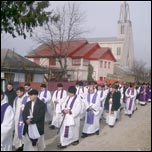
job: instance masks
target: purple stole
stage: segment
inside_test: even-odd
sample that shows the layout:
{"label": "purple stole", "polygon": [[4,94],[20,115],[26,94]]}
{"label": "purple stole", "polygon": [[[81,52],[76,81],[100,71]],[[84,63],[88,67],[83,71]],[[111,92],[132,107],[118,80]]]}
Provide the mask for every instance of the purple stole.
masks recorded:
{"label": "purple stole", "polygon": [[[140,92],[140,100],[146,102],[148,97],[149,91],[150,90],[146,87],[145,89],[145,87],[141,87]],[[142,92],[146,92],[146,94],[142,94]]]}
{"label": "purple stole", "polygon": [[143,96],[143,100],[146,101],[146,93],[145,95],[146,91],[146,88],[143,88],[144,93]]}
{"label": "purple stole", "polygon": [[[22,109],[20,109],[20,111],[18,123],[18,138],[21,139],[22,137],[22,133],[24,125],[22,115]],[[29,96],[25,96],[22,101],[22,104],[25,105],[27,101],[28,97]],[[14,102],[17,102],[18,97],[17,96],[15,100],[17,100]]]}
{"label": "purple stole", "polygon": [[[103,95],[103,90],[101,90],[100,97],[100,99]],[[100,106],[103,107],[102,100]]]}
{"label": "purple stole", "polygon": [[[64,137],[68,138],[69,134],[69,126],[65,126],[64,135]],[[72,101],[70,105],[70,109],[72,109],[75,101],[77,97],[77,96],[76,94]],[[70,97],[69,97],[66,103],[66,107],[65,105],[66,108],[69,101]]]}
{"label": "purple stole", "polygon": [[[60,99],[61,99],[63,95],[63,89],[61,90]],[[58,94],[58,89],[56,93],[56,99]],[[56,110],[56,105],[57,105],[55,102],[55,108]]]}
{"label": "purple stole", "polygon": [[2,125],[3,121],[5,113],[6,110],[9,105],[10,104],[6,103],[2,105],[1,108],[1,123]]}
{"label": "purple stole", "polygon": [[[82,87],[82,91],[84,94],[84,87]],[[78,94],[80,93],[80,89],[79,87]]]}
{"label": "purple stole", "polygon": [[[131,106],[132,106],[133,99],[131,97],[128,110],[131,110]],[[130,89],[130,87],[127,92],[129,94],[131,90],[131,95],[135,94],[134,93],[134,89]]]}
{"label": "purple stole", "polygon": [[[63,95],[63,88],[61,92],[60,99],[61,99]],[[56,93],[56,99],[58,94],[58,89]]]}
{"label": "purple stole", "polygon": [[45,89],[43,97],[45,97],[46,99],[47,95],[47,89]]}
{"label": "purple stole", "polygon": [[[93,124],[94,120],[94,114],[92,110],[91,110],[87,112],[87,121],[85,121],[89,124]],[[95,103],[96,102],[97,92],[96,92],[93,97],[92,102],[93,103]],[[90,92],[87,96],[87,100],[89,104],[91,102],[90,99]]]}

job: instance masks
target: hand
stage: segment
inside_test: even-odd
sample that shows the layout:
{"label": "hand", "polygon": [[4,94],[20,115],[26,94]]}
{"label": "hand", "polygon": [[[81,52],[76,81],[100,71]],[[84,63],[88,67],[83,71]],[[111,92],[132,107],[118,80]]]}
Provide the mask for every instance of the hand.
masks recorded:
{"label": "hand", "polygon": [[31,119],[27,119],[26,122],[27,125],[31,124]]}
{"label": "hand", "polygon": [[110,98],[109,103],[110,104],[112,104],[112,98]]}
{"label": "hand", "polygon": [[111,111],[111,114],[114,114],[114,111]]}
{"label": "hand", "polygon": [[57,100],[53,102],[56,104],[59,103]]}
{"label": "hand", "polygon": [[91,107],[87,108],[86,112],[87,111],[88,112],[92,110],[92,108]]}
{"label": "hand", "polygon": [[63,113],[64,111],[64,114],[66,114],[70,112],[70,109],[64,109]]}

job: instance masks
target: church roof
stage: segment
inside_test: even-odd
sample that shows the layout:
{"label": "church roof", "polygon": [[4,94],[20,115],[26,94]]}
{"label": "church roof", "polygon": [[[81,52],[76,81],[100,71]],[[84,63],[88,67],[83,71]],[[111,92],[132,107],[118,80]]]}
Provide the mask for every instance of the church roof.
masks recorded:
{"label": "church roof", "polygon": [[90,42],[97,42],[95,43],[100,42],[113,42],[122,41],[124,40],[116,37],[99,37],[97,38],[88,38],[86,39]]}

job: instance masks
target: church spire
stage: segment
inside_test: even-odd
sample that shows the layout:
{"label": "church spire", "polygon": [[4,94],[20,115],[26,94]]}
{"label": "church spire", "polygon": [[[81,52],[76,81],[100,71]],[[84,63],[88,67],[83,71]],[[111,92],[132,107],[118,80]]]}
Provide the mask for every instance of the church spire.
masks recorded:
{"label": "church spire", "polygon": [[126,1],[122,1],[120,8],[120,14],[118,22],[118,38],[122,39],[124,40],[123,45],[123,49],[120,60],[120,64],[123,68],[125,67],[129,67],[127,68],[131,69],[133,65],[134,54],[133,41],[132,24],[131,26],[130,16],[129,5]]}
{"label": "church spire", "polygon": [[130,17],[129,6],[127,2],[126,1],[122,1],[121,7],[120,8],[120,12],[119,21],[117,22],[125,23],[129,21],[130,21]]}

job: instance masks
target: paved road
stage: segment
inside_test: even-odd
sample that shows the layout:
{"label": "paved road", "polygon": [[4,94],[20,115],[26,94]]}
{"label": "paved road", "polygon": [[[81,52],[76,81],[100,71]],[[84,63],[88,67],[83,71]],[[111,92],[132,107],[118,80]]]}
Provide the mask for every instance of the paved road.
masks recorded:
{"label": "paved road", "polygon": [[[123,110],[121,113],[121,117],[119,121],[116,124],[114,128],[110,128],[106,125],[104,120],[101,121],[101,126],[100,135],[93,135],[88,137],[84,139],[80,138],[80,142],[79,144],[75,146],[71,145],[66,148],[61,150],[57,148],[57,144],[59,143],[59,136],[56,135],[57,131],[58,130],[52,130],[48,128],[48,124],[45,125],[45,133],[46,133],[45,137],[46,143],[46,147],[45,151],[103,151],[101,150],[108,151],[150,151],[151,149],[151,103],[148,103],[146,106],[142,106],[138,105],[138,109],[130,119],[128,116],[123,115]],[[81,121],[81,124],[80,135],[82,130],[83,125],[83,121]]]}

